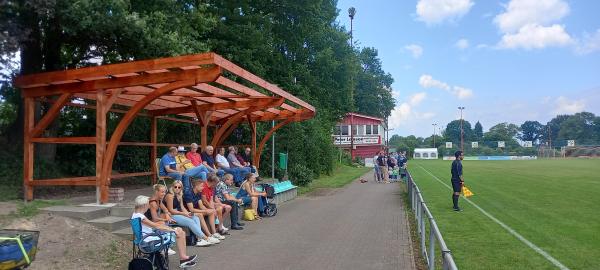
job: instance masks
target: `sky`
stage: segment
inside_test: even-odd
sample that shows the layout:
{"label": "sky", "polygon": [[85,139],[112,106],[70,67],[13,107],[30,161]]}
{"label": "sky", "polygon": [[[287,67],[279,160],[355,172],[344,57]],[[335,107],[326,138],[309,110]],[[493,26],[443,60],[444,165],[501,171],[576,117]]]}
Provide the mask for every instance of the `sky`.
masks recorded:
{"label": "sky", "polygon": [[434,132],[434,123],[443,129],[448,122],[460,118],[459,106],[464,108],[463,117],[473,125],[479,120],[485,130],[499,123],[507,122],[519,125],[528,120],[536,120],[544,124],[558,114],[572,114],[586,110],[600,116],[600,15],[600,1],[590,0],[571,1],[561,0],[412,0],[338,0],[339,23],[350,30],[349,7],[355,7],[356,13],[353,23],[355,44],[361,47],[373,47],[377,49],[385,71],[395,78],[392,86],[396,104],[389,119],[390,134],[406,135],[429,136]]}

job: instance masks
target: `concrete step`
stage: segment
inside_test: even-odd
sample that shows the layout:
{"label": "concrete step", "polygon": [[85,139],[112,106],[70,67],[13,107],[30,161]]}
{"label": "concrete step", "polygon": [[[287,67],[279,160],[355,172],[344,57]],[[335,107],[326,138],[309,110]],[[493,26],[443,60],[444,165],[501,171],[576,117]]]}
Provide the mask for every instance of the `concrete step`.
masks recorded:
{"label": "concrete step", "polygon": [[124,239],[128,240],[132,240],[133,234],[131,227],[126,227],[121,229],[113,231],[112,232],[112,233]]}
{"label": "concrete step", "polygon": [[77,219],[84,220],[88,220],[100,218],[109,215],[110,211],[109,207],[83,206],[53,206],[40,209],[42,213],[50,213],[56,215]]}
{"label": "concrete step", "polygon": [[134,208],[133,206],[127,205],[118,205],[116,206],[111,208],[110,210],[110,214],[111,216],[120,217],[126,217],[130,218],[133,212]]}
{"label": "concrete step", "polygon": [[100,228],[104,229],[108,231],[113,231],[121,229],[130,226],[130,217],[123,217],[108,216],[100,218],[86,221],[88,222],[88,223]]}

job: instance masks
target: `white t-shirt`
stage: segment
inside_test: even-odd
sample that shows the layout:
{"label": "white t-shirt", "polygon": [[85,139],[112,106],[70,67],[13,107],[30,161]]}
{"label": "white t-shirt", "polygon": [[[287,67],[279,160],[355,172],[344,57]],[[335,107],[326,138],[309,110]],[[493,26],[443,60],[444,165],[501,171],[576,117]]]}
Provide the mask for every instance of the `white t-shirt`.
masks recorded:
{"label": "white t-shirt", "polygon": [[221,166],[226,168],[230,168],[230,165],[227,159],[223,156],[219,154],[217,154],[216,157],[216,162]]}
{"label": "white t-shirt", "polygon": [[[149,234],[153,232],[153,229],[142,222],[141,222],[142,230],[142,235]],[[132,215],[131,219],[140,218],[141,220],[142,221],[145,219],[147,219],[145,215],[141,213],[134,212]]]}

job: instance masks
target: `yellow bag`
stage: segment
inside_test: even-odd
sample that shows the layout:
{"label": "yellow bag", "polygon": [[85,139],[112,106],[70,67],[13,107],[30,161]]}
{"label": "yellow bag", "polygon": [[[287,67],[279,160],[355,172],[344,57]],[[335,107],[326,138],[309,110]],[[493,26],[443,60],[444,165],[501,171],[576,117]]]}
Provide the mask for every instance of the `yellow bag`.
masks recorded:
{"label": "yellow bag", "polygon": [[243,219],[247,221],[251,221],[255,220],[255,214],[253,209],[246,209],[244,210]]}
{"label": "yellow bag", "polygon": [[464,184],[462,187],[462,192],[464,197],[470,197],[474,195],[474,193],[469,190]]}

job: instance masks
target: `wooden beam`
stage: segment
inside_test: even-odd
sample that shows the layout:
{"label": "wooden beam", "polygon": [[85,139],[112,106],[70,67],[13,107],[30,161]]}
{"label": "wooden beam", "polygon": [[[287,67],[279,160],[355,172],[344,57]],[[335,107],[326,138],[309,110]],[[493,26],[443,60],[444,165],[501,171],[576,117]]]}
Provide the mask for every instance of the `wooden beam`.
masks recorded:
{"label": "wooden beam", "polygon": [[52,122],[57,116],[60,112],[60,111],[64,106],[70,99],[72,95],[69,93],[63,93],[51,107],[30,132],[31,137],[39,137],[42,133]]}
{"label": "wooden beam", "polygon": [[169,72],[155,73],[146,73],[139,75],[124,77],[109,77],[102,79],[87,81],[81,81],[77,82],[27,88],[22,89],[22,95],[29,97],[33,97],[53,95],[61,93],[79,93],[103,89],[110,89],[146,85],[158,84],[186,80],[194,80],[205,81],[201,78],[206,77],[208,72],[210,77],[214,77],[218,74],[221,74],[221,69],[217,66],[212,67],[188,70],[181,70]]}
{"label": "wooden beam", "polygon": [[252,153],[255,153],[256,149],[256,141],[257,135],[256,122],[252,121],[250,116],[247,118],[251,131],[251,149]]}
{"label": "wooden beam", "polygon": [[[151,143],[150,143],[152,147],[150,155],[150,160],[152,176],[151,183],[155,185],[158,177],[157,172],[156,162],[155,161],[157,157],[157,117],[152,117],[151,120],[151,129],[150,133]],[[122,145],[122,142],[119,144]]]}
{"label": "wooden beam", "polygon": [[[110,103],[102,90],[98,90],[96,93],[96,104],[97,108],[96,113],[96,136],[94,141],[95,145],[95,173],[96,199],[96,203],[100,203],[100,201],[102,186],[101,176],[103,169],[103,162],[104,156],[106,149],[106,138],[107,134],[106,126],[107,110],[111,108],[109,105],[107,109],[107,103]],[[118,94],[112,96],[113,97],[118,96]]]}
{"label": "wooden beam", "polygon": [[232,124],[221,136],[215,145],[215,147],[222,144],[225,139],[230,136],[233,131],[237,128],[242,121],[240,121]]}
{"label": "wooden beam", "polygon": [[[137,113],[154,100],[164,94],[169,93],[179,88],[190,86],[200,82],[197,80],[187,80],[183,81],[179,81],[167,84],[155,90],[146,96],[132,107],[127,114],[125,114],[115,129],[107,146],[103,162],[103,168],[101,176],[101,180],[103,183],[101,191],[101,202],[105,204],[108,200],[108,190],[109,178],[112,167],[112,163],[115,155],[117,146],[123,135],[126,129],[133,120]],[[220,75],[209,73],[206,75],[213,75],[213,77],[206,77],[204,81],[213,81]]]}
{"label": "wooden beam", "polygon": [[181,56],[138,61],[90,67],[68,70],[41,73],[16,77],[13,84],[18,87],[25,87],[29,85],[42,84],[46,84],[58,81],[65,81],[84,78],[102,77],[111,75],[133,73],[156,70],[190,66],[196,66],[200,65],[213,64],[214,53],[204,53],[198,54]]}
{"label": "wooden beam", "polygon": [[167,120],[177,122],[187,123],[194,124],[198,124],[198,121],[189,120],[185,119],[170,117],[160,116],[156,116],[157,119]]}
{"label": "wooden beam", "polygon": [[[228,118],[226,122],[219,128],[213,137],[211,145],[215,146],[221,141],[221,137],[226,133],[228,129],[232,124],[240,122],[239,119],[251,112],[262,109],[254,106],[239,112]],[[285,99],[281,98],[276,101],[266,105],[266,107],[279,106]],[[259,107],[265,107],[264,105]]]}
{"label": "wooden beam", "polygon": [[138,146],[151,147],[155,145],[158,147],[168,147],[180,145],[181,144],[175,143],[161,143],[143,142],[120,142],[119,141],[118,146]]}
{"label": "wooden beam", "polygon": [[27,202],[33,200],[33,183],[34,161],[34,145],[31,141],[31,132],[34,127],[34,117],[35,103],[33,98],[24,98],[24,140],[23,147],[24,145],[23,166],[23,180],[24,198]]}
{"label": "wooden beam", "polygon": [[205,104],[197,105],[195,110],[193,105],[174,108],[161,109],[157,110],[150,110],[148,114],[156,115],[160,115],[177,114],[194,112],[194,110],[203,111],[212,111],[228,109],[232,109],[248,107],[252,106],[257,107],[264,106],[273,103],[271,102],[280,100],[280,98],[264,97],[263,98],[250,100],[228,102],[218,103]]}
{"label": "wooden beam", "polygon": [[257,170],[260,166],[260,156],[266,143],[275,131],[293,121],[288,119],[279,123],[270,130],[263,138],[260,143],[256,152],[254,152],[254,164],[257,168]]}
{"label": "wooden beam", "polygon": [[145,176],[149,176],[155,174],[152,172],[138,172],[134,173],[130,173],[116,174],[111,175],[111,180],[118,179],[129,178],[134,177]]}
{"label": "wooden beam", "polygon": [[37,138],[31,138],[30,141],[36,143],[60,144],[96,144],[96,137],[39,137]]}
{"label": "wooden beam", "polygon": [[108,113],[112,106],[118,98],[121,93],[123,89],[117,89],[114,91],[112,91],[111,95],[109,98],[105,100],[104,109],[104,114]]}
{"label": "wooden beam", "polygon": [[95,186],[96,184],[95,176],[90,176],[86,177],[63,178],[55,179],[41,179],[33,181],[31,185],[38,186]]}
{"label": "wooden beam", "polygon": [[212,111],[206,111],[208,112],[204,112],[204,118],[202,121],[204,122],[202,126],[201,127],[201,141],[200,139],[202,149],[204,150],[207,146],[208,142],[208,128],[210,121],[210,119],[213,113]]}

